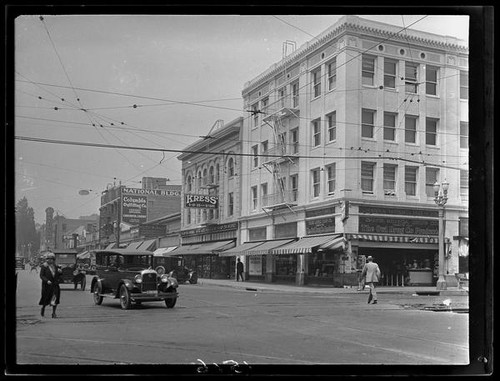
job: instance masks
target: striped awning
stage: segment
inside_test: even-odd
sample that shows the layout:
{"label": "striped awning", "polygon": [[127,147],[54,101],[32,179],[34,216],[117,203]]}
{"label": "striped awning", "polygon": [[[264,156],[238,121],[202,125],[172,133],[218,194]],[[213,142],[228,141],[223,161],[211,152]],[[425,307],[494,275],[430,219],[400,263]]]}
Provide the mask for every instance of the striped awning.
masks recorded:
{"label": "striped awning", "polygon": [[248,255],[248,254],[251,250],[264,243],[266,241],[256,241],[254,242],[246,242],[240,245],[228,250],[219,253],[219,256],[224,257],[240,255]]}
{"label": "striped awning", "polygon": [[153,256],[156,257],[167,257],[174,254],[171,253],[177,248],[177,246],[173,246],[171,247],[164,247],[156,249],[153,253]]}
{"label": "striped awning", "polygon": [[222,251],[227,250],[234,246],[235,244],[234,240],[229,240],[227,241],[219,241],[193,244],[189,245],[183,245],[172,252],[172,255],[190,255],[197,254],[195,255],[204,254],[216,254]]}
{"label": "striped awning", "polygon": [[393,236],[389,235],[367,234],[346,234],[346,238],[353,240],[374,241],[383,242],[406,243],[423,243],[436,244],[439,242],[438,237],[420,236]]}
{"label": "striped awning", "polygon": [[296,240],[294,239],[286,239],[282,240],[275,240],[265,241],[252,249],[249,249],[246,253],[246,255],[264,255],[271,254],[271,250],[275,249],[292,242]]}
{"label": "striped awning", "polygon": [[346,245],[347,241],[341,234],[340,236],[338,236],[332,240],[323,244],[318,247],[318,250],[337,250],[341,249],[344,250]]}
{"label": "striped awning", "polygon": [[271,250],[271,253],[280,255],[285,254],[300,254],[311,253],[314,249],[327,244],[338,238],[338,234],[336,235],[309,236],[302,237],[302,238],[297,241],[292,242],[288,244],[275,249]]}
{"label": "striped awning", "polygon": [[156,239],[150,239],[152,240],[147,240],[142,243],[138,248],[138,249],[143,250],[154,251],[156,242]]}

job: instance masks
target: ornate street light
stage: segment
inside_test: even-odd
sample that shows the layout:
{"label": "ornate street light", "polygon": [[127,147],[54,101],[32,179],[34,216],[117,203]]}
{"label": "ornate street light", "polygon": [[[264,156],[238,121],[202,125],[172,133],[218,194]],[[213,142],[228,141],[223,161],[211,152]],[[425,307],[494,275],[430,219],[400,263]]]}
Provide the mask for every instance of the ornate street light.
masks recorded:
{"label": "ornate street light", "polygon": [[444,207],[448,199],[447,195],[449,186],[449,183],[445,180],[440,184],[436,181],[433,187],[435,195],[434,201],[439,207],[438,213],[439,219],[439,227],[438,232],[439,236],[438,240],[439,244],[439,267],[438,269],[439,275],[436,286],[437,290],[446,290],[447,286],[444,274],[444,264],[445,260],[444,255]]}

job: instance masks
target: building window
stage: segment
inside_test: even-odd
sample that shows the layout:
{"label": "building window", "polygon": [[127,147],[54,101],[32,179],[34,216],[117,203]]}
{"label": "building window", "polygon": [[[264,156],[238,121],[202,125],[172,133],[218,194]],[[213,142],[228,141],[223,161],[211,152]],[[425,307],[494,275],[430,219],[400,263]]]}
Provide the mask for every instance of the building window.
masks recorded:
{"label": "building window", "polygon": [[383,180],[384,194],[387,195],[395,195],[396,185],[396,170],[397,166],[392,164],[384,164],[383,167]]}
{"label": "building window", "polygon": [[297,82],[295,82],[291,85],[292,89],[292,96],[293,108],[298,107],[299,103],[299,83]]}
{"label": "building window", "polygon": [[228,162],[228,175],[229,177],[233,177],[235,175],[234,162],[233,158],[230,158]]}
{"label": "building window", "polygon": [[187,224],[191,224],[192,220],[191,211],[189,208],[187,211]]}
{"label": "building window", "polygon": [[258,198],[257,193],[257,186],[253,186],[252,188],[251,186],[251,199],[252,205],[251,203],[252,210],[256,210],[257,208],[257,202]]}
{"label": "building window", "polygon": [[469,144],[469,139],[468,137],[469,133],[469,129],[468,122],[460,122],[460,148],[468,148]]}
{"label": "building window", "polygon": [[[269,149],[268,145],[268,141],[267,140],[261,143],[261,153],[262,155],[266,155],[267,154]],[[265,160],[265,157],[264,158]]]}
{"label": "building window", "polygon": [[218,164],[216,164],[216,174],[215,172],[216,179],[215,177],[216,183],[219,183],[220,177],[220,165]]}
{"label": "building window", "polygon": [[396,114],[394,113],[389,113],[385,112],[384,115],[384,123],[383,136],[384,140],[393,141],[395,141],[396,123]]}
{"label": "building window", "polygon": [[374,171],[375,163],[365,162],[361,162],[361,188],[363,193],[373,193]]}
{"label": "building window", "polygon": [[336,86],[336,65],[337,67],[336,61],[336,57],[334,60],[327,64],[328,76],[328,90],[333,90]]}
{"label": "building window", "polygon": [[215,184],[215,179],[214,168],[212,165],[209,170],[209,183],[211,184]]}
{"label": "building window", "polygon": [[252,107],[253,123],[253,127],[257,127],[258,126],[259,118],[259,113],[258,106],[259,105],[256,104],[252,105]]}
{"label": "building window", "polygon": [[410,166],[405,166],[405,191],[406,195],[413,196],[417,195],[416,194],[417,175],[417,171],[418,167]]}
{"label": "building window", "polygon": [[467,170],[460,170],[460,195],[462,199],[467,200],[469,195],[469,171]]}
{"label": "building window", "polygon": [[204,186],[207,185],[208,181],[208,174],[207,169],[204,169],[203,172],[203,177],[202,182]]}
{"label": "building window", "polygon": [[265,114],[267,114],[268,110],[269,102],[269,98],[267,97],[261,100],[261,111]]}
{"label": "building window", "polygon": [[312,122],[312,134],[313,134],[312,138],[313,147],[316,147],[320,145],[321,143],[321,126],[320,119],[317,119]]}
{"label": "building window", "polygon": [[328,137],[329,141],[331,142],[336,140],[336,112],[334,112],[327,115],[327,119]]}
{"label": "building window", "polygon": [[410,143],[416,143],[416,134],[417,118],[413,116],[410,116],[406,115],[405,118],[405,142]]}
{"label": "building window", "polygon": [[396,71],[397,65],[396,61],[388,60],[389,59],[384,59],[384,87],[387,88],[395,88],[396,86]]}
{"label": "building window", "polygon": [[411,62],[405,62],[405,91],[409,93],[417,93],[418,82],[417,79],[418,64]]}
{"label": "building window", "polygon": [[469,99],[469,77],[468,73],[464,71],[460,71],[460,99],[465,99],[465,100]]}
{"label": "building window", "polygon": [[284,132],[279,134],[278,134],[277,138],[278,140],[277,145],[278,143],[278,152],[275,153],[279,154],[286,155],[286,148],[287,142],[286,138],[287,136],[286,132]]}
{"label": "building window", "polygon": [[202,173],[200,170],[197,175],[197,189],[200,189],[202,185]]}
{"label": "building window", "polygon": [[258,145],[254,145],[253,147],[252,145],[253,162],[253,168],[257,168],[259,164],[258,149]]}
{"label": "building window", "polygon": [[312,183],[312,194],[314,198],[319,197],[320,193],[320,170],[318,169],[314,169],[311,171]]}
{"label": "building window", "polygon": [[433,186],[434,188],[434,185],[438,180],[439,169],[437,168],[426,167],[426,195],[429,197],[433,197],[435,196]]}
{"label": "building window", "polygon": [[311,73],[312,78],[313,92],[313,97],[315,98],[320,96],[321,94],[321,69],[319,68]]}
{"label": "building window", "polygon": [[266,200],[268,193],[268,184],[266,183],[262,184],[261,185],[261,198],[262,200]]}
{"label": "building window", "polygon": [[291,176],[290,177],[290,182],[292,193],[291,198],[292,196],[292,201],[297,201],[298,197],[298,175],[296,174]]}
{"label": "building window", "polygon": [[335,193],[336,179],[336,163],[329,165],[326,167],[327,171],[327,185],[328,195],[332,195]]}
{"label": "building window", "polygon": [[426,118],[426,144],[429,145],[434,145],[434,147],[437,143],[437,120],[435,119],[430,118]]}
{"label": "building window", "polygon": [[362,132],[361,136],[367,138],[373,138],[374,124],[374,119],[375,111],[366,109],[362,109]]}
{"label": "building window", "polygon": [[437,95],[437,86],[438,68],[436,67],[427,65],[426,68],[426,94],[431,95]]}
{"label": "building window", "polygon": [[286,106],[285,102],[286,98],[286,87],[284,87],[278,90],[278,99],[280,108],[284,108]]}
{"label": "building window", "polygon": [[368,85],[373,86],[374,84],[375,70],[375,57],[367,55],[363,55],[362,58],[362,84],[364,85]]}
{"label": "building window", "polygon": [[228,194],[228,216],[233,216],[234,210],[234,195],[232,192]]}
{"label": "building window", "polygon": [[187,192],[191,192],[192,190],[192,179],[190,175],[187,178],[187,182],[186,186],[187,188]]}
{"label": "building window", "polygon": [[290,131],[290,136],[292,148],[292,153],[294,154],[298,154],[299,152],[299,139],[298,128],[295,128]]}

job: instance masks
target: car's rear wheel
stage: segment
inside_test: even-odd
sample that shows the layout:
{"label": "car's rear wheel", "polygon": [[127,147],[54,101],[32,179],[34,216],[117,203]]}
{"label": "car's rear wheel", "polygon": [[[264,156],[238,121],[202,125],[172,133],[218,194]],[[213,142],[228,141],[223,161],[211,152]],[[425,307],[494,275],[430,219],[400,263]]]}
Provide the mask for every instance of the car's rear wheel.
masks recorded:
{"label": "car's rear wheel", "polygon": [[103,296],[100,295],[102,291],[101,290],[101,286],[98,284],[97,283],[94,287],[93,298],[95,306],[96,305],[101,305],[103,300]]}
{"label": "car's rear wheel", "polygon": [[121,285],[120,290],[120,300],[121,308],[125,310],[130,309],[131,305],[131,302],[130,293],[126,286],[125,285]]}
{"label": "car's rear wheel", "polygon": [[165,303],[167,308],[173,308],[175,306],[177,299],[177,297],[173,298],[171,298],[165,299]]}

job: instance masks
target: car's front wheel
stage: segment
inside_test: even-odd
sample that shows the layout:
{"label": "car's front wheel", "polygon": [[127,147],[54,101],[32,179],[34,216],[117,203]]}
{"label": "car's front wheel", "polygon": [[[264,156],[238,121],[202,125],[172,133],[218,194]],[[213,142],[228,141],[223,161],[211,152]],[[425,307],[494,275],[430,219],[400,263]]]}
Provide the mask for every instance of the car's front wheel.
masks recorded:
{"label": "car's front wheel", "polygon": [[171,298],[165,299],[165,303],[167,308],[173,308],[175,306],[177,299],[177,297],[173,298]]}
{"label": "car's front wheel", "polygon": [[131,305],[131,302],[130,293],[126,286],[125,285],[121,285],[120,290],[120,300],[121,308],[125,310],[130,309]]}
{"label": "car's front wheel", "polygon": [[101,305],[103,300],[103,296],[100,295],[102,291],[101,290],[101,286],[98,284],[97,283],[94,287],[93,298],[95,306],[96,305]]}

